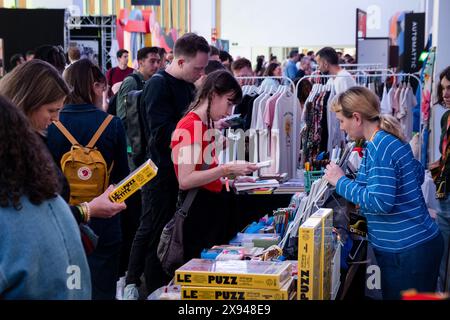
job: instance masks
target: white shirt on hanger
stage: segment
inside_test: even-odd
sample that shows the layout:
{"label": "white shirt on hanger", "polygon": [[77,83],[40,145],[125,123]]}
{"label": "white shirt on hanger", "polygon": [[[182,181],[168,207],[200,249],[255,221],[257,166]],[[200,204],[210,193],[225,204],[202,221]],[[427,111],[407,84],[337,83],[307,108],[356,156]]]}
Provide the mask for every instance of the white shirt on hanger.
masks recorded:
{"label": "white shirt on hanger", "polygon": [[381,114],[392,114],[392,107],[391,109],[390,104],[388,92],[386,85],[384,85],[383,88],[383,92],[381,101],[380,105],[381,109]]}

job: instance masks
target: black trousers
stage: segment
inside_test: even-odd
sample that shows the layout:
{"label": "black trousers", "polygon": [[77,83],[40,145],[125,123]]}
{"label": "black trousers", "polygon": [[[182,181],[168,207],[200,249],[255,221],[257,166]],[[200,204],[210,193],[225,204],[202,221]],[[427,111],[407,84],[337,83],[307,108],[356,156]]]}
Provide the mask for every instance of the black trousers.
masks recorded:
{"label": "black trousers", "polygon": [[120,256],[119,276],[121,277],[124,276],[128,268],[132,245],[138,228],[140,223],[140,219],[142,210],[142,206],[141,191],[138,191],[130,197],[126,202],[127,206],[127,209],[121,213],[122,241]]}
{"label": "black trousers", "polygon": [[[184,228],[184,258],[186,262],[193,258],[200,258],[201,251],[206,248],[210,248],[215,245],[225,244],[229,243],[230,239],[239,231],[235,206],[236,204],[236,196],[231,192],[226,192],[216,193],[200,188],[193,202],[185,221]],[[179,195],[178,207],[181,205],[187,195],[188,191],[182,191]]]}
{"label": "black trousers", "polygon": [[87,258],[90,269],[92,286],[92,300],[114,300],[116,289],[116,283],[119,273],[119,265],[121,242],[121,212],[115,216],[109,219],[92,218],[88,224],[99,237],[98,244],[95,250]]}
{"label": "black trousers", "polygon": [[172,217],[175,211],[176,207],[178,191],[178,183],[174,171],[160,169],[157,176],[142,189],[142,213],[139,227],[136,233],[131,250],[126,281],[127,284],[134,283],[140,286],[140,277],[144,272],[147,291],[150,293],[169,282],[170,278],[163,271],[156,253],[160,237],[163,229],[166,224]]}

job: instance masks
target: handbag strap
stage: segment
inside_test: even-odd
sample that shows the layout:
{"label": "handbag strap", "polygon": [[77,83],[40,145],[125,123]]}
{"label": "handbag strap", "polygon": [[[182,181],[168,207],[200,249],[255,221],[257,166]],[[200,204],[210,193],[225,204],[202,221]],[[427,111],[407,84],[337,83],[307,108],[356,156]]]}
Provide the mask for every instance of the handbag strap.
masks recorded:
{"label": "handbag strap", "polygon": [[195,188],[190,190],[189,191],[184,201],[183,200],[182,210],[185,214],[187,216],[189,210],[192,204],[195,197],[199,190],[199,188]]}
{"label": "handbag strap", "polygon": [[[186,217],[187,215],[195,197],[197,194],[200,188],[196,187],[198,188],[190,189],[183,203],[181,208],[185,215]],[[209,167],[209,165],[203,162],[201,170],[207,170]]]}

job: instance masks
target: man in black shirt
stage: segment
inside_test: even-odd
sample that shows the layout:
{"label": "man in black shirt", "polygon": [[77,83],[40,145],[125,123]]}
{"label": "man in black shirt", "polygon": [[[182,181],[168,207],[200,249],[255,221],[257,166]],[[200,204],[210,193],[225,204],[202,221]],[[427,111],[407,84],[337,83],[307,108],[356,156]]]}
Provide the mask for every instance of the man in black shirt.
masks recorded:
{"label": "man in black shirt", "polygon": [[174,49],[174,60],[165,70],[161,70],[148,80],[143,90],[141,101],[141,106],[145,135],[148,142],[147,147],[147,158],[151,158],[158,168],[158,175],[142,189],[142,200],[143,208],[140,225],[134,240],[130,258],[124,293],[124,299],[132,299],[137,298],[137,287],[140,283],[139,278],[144,271],[147,292],[150,293],[169,282],[170,278],[164,273],[156,254],[159,241],[164,226],[172,217],[175,211],[178,193],[178,184],[173,165],[170,146],[171,136],[178,122],[182,117],[194,98],[194,82],[202,76],[208,63],[210,47],[204,38],[192,33],[184,35],[176,41]]}

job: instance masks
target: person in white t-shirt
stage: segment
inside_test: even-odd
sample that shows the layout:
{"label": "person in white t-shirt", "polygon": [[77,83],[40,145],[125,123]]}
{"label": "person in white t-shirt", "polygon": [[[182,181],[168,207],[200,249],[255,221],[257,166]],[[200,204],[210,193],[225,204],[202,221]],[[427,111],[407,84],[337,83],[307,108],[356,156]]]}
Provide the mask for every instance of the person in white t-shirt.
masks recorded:
{"label": "person in white t-shirt", "polygon": [[355,81],[349,72],[339,66],[339,58],[337,52],[333,48],[329,47],[325,47],[318,51],[316,55],[316,59],[320,72],[324,74],[335,75],[331,80],[334,84],[335,93],[339,94],[345,91],[349,88],[356,85]]}

